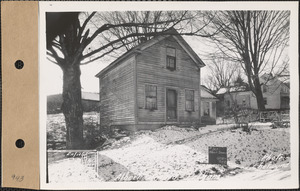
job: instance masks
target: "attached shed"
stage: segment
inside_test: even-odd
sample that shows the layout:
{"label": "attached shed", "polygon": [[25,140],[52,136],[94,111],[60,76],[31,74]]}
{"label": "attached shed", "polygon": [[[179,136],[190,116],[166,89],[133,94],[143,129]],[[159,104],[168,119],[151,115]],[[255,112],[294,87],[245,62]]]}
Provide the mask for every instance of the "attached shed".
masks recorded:
{"label": "attached shed", "polygon": [[200,91],[200,69],[205,65],[203,62],[180,35],[175,30],[173,35],[161,35],[142,43],[138,46],[127,52],[96,75],[99,79],[100,83],[100,124],[103,125],[117,126],[131,130],[154,129],[166,124],[173,124],[185,126],[200,122],[201,114],[200,102],[201,104]]}
{"label": "attached shed", "polygon": [[207,125],[216,124],[216,103],[218,100],[205,86],[201,86],[201,120],[203,124]]}

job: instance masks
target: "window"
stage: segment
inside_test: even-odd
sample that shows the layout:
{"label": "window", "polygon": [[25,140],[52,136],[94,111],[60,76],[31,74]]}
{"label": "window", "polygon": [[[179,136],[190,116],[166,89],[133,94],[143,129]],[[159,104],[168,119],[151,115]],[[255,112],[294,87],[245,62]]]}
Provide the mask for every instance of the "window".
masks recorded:
{"label": "window", "polygon": [[281,109],[289,108],[289,104],[290,100],[289,97],[281,97]]}
{"label": "window", "polygon": [[203,115],[206,116],[210,116],[210,103],[209,102],[205,102],[204,105],[204,111]]}
{"label": "window", "polygon": [[166,68],[172,71],[176,70],[176,49],[168,47],[167,48],[167,64]]}
{"label": "window", "polygon": [[244,107],[246,106],[246,99],[244,98],[242,102]]}
{"label": "window", "polygon": [[145,108],[150,110],[154,110],[157,109],[157,87],[153,85],[146,85],[145,87],[146,103]]}
{"label": "window", "polygon": [[282,86],[281,91],[281,92],[286,93],[288,93],[288,89],[287,88]]}
{"label": "window", "polygon": [[194,111],[194,90],[185,90],[185,94],[186,104],[185,103],[186,107],[186,111]]}
{"label": "window", "polygon": [[263,85],[263,93],[266,93],[268,91],[268,87],[265,85]]}
{"label": "window", "polygon": [[267,105],[267,98],[263,98],[264,100],[264,105]]}
{"label": "window", "polygon": [[227,107],[230,107],[230,102],[231,101],[227,100]]}

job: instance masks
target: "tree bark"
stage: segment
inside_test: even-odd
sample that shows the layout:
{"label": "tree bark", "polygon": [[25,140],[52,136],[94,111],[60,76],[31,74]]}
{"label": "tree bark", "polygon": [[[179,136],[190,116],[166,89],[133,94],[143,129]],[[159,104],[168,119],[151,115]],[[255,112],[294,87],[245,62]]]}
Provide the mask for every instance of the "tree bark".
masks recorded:
{"label": "tree bark", "polygon": [[262,111],[260,110],[265,110],[265,107],[263,95],[261,88],[260,82],[259,78],[255,78],[254,81],[255,92],[256,98],[258,109],[258,110]]}
{"label": "tree bark", "polygon": [[63,66],[63,99],[62,110],[65,117],[66,126],[67,132],[66,139],[67,145],[67,149],[80,149],[84,148],[83,129],[83,110],[82,105],[81,86],[80,77],[81,73],[79,64],[71,64]]}

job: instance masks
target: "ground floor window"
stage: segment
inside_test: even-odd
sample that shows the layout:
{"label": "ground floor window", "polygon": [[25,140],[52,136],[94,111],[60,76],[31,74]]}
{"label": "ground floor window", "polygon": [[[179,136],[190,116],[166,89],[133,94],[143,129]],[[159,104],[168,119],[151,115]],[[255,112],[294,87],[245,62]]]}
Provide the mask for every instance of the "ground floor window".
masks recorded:
{"label": "ground floor window", "polygon": [[204,105],[204,111],[203,115],[206,116],[210,116],[210,102],[205,102]]}
{"label": "ground floor window", "polygon": [[186,98],[185,102],[186,104],[185,103],[186,107],[186,111],[194,111],[194,90],[185,90],[185,100]]}
{"label": "ground floor window", "polygon": [[227,107],[230,107],[230,101],[228,100],[225,102],[227,103]]}
{"label": "ground floor window", "polygon": [[242,102],[243,107],[246,107],[246,100],[244,98]]}
{"label": "ground floor window", "polygon": [[289,108],[289,104],[290,100],[289,97],[281,97],[281,108]]}
{"label": "ground floor window", "polygon": [[264,105],[265,105],[269,104],[267,102],[267,98],[266,97],[262,99],[264,99]]}
{"label": "ground floor window", "polygon": [[148,109],[152,110],[157,109],[157,86],[153,85],[145,85],[145,99],[146,101],[145,108]]}

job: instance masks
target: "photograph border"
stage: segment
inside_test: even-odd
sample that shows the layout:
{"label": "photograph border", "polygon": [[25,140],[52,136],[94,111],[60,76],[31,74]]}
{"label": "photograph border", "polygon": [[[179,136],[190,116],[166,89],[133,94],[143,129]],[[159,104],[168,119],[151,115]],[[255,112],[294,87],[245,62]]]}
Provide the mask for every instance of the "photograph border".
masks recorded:
{"label": "photograph border", "polygon": [[[40,114],[39,118],[40,136],[40,188],[43,189],[125,189],[201,189],[255,189],[295,188],[299,187],[299,151],[299,124],[298,120],[299,92],[298,54],[299,50],[298,39],[298,2],[235,2],[230,2],[39,2],[39,81],[39,108]],[[290,107],[291,130],[290,134],[291,152],[291,180],[274,182],[275,181],[244,181],[232,182],[216,181],[191,181],[154,182],[150,181],[140,182],[105,182],[82,184],[84,183],[72,184],[68,183],[62,184],[46,184],[46,120],[47,122],[46,101],[47,95],[45,94],[47,87],[43,85],[47,79],[47,71],[42,63],[46,63],[46,49],[45,12],[97,11],[125,11],[128,10],[142,11],[167,10],[291,10],[290,21],[290,43],[289,47],[290,53],[290,74],[291,78],[290,99]]]}

